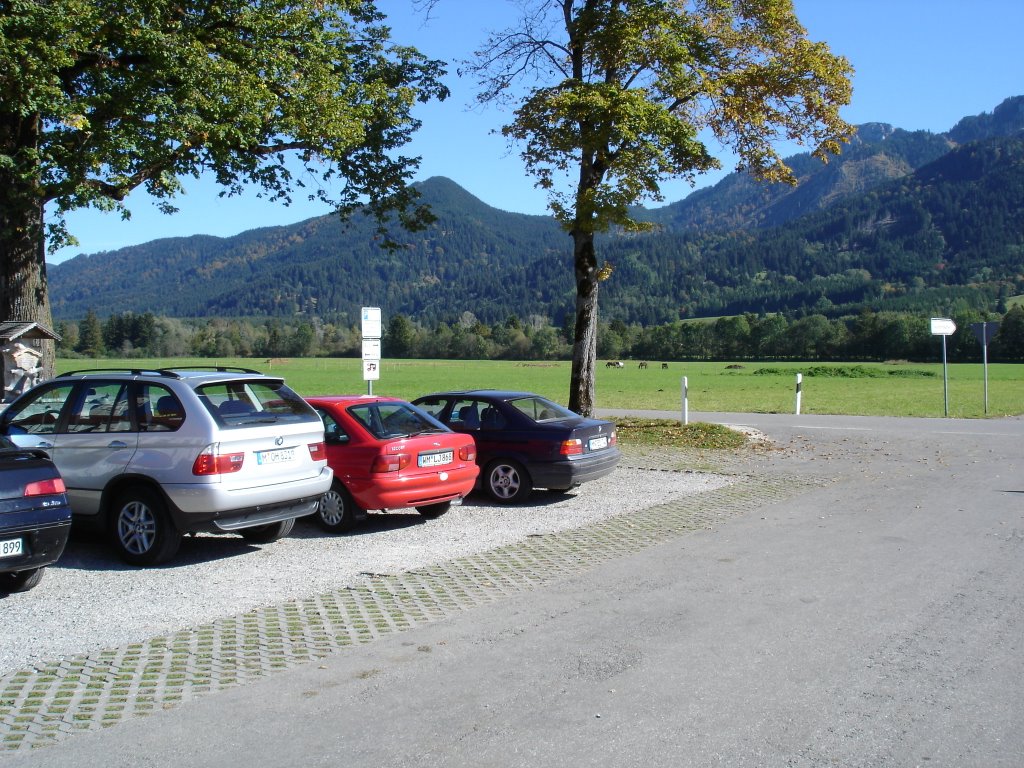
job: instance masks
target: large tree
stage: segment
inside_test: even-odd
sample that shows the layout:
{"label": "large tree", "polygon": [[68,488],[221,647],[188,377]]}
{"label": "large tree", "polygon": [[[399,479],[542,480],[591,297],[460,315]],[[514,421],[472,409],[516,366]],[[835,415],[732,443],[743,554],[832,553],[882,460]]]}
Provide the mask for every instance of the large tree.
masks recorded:
{"label": "large tree", "polygon": [[384,219],[394,211],[403,224],[414,227],[429,217],[408,185],[419,161],[396,153],[419,125],[410,112],[415,102],[446,97],[443,63],[427,59],[414,49],[393,45],[374,3],[366,0],[145,0],[0,0],[0,318],[51,323],[45,271],[45,247],[73,243],[62,213],[87,206],[129,214],[123,202],[131,190],[144,187],[167,213],[184,177],[213,174],[227,194],[240,193],[248,184],[285,205],[297,191],[322,200],[346,214],[363,205]]}
{"label": "large tree", "polygon": [[550,209],[573,239],[573,267],[578,291],[569,408],[588,415],[593,411],[599,281],[611,275],[611,265],[600,265],[594,248],[595,234],[617,228],[643,230],[630,208],[645,200],[662,201],[660,185],[669,178],[687,179],[720,165],[705,142],[711,137],[739,157],[738,167],[766,180],[793,182],[793,176],[774,146],[779,139],[803,142],[824,161],[854,130],[838,114],[851,97],[849,64],[823,44],[808,40],[789,0],[526,0],[518,26],[491,34],[463,71],[478,78],[480,102],[514,106],[514,119],[501,131],[520,147],[528,171],[548,193]]}

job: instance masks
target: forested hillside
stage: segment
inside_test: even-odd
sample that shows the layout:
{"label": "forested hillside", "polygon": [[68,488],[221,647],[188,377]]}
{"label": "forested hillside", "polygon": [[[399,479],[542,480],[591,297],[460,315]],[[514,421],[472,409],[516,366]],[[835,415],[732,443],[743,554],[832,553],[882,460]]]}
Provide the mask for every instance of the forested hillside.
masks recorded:
{"label": "forested hillside", "polygon": [[[1001,297],[1024,292],[1024,98],[1015,96],[990,114],[966,118],[946,135],[904,131],[880,124],[865,125],[840,158],[825,166],[805,155],[791,159],[801,183],[795,187],[760,185],[737,173],[666,208],[644,212],[658,228],[645,235],[609,234],[599,242],[599,256],[614,268],[610,279],[602,284],[601,313],[606,320],[653,325],[688,318],[742,313],[815,312],[834,317],[866,308],[942,314],[954,307],[997,310]],[[197,237],[166,239],[112,252],[77,257],[49,269],[53,310],[57,320],[79,320],[91,309],[102,316],[126,311],[176,317],[312,318],[341,325],[357,322],[361,305],[382,306],[386,317],[401,313],[426,326],[470,314],[487,324],[534,316],[560,327],[573,305],[570,242],[549,217],[507,213],[488,206],[448,180],[434,177],[419,186],[439,220],[425,232],[402,236],[404,247],[392,253],[379,248],[369,222],[354,221],[347,229],[331,216],[287,226],[249,231],[232,238]]]}
{"label": "forested hillside", "polygon": [[685,234],[669,232],[610,246],[605,253],[618,265],[617,280],[607,283],[604,306],[626,307],[625,315],[645,323],[667,322],[675,318],[758,312],[813,310],[833,317],[867,308],[935,313],[963,303],[977,309],[995,309],[1001,297],[1024,291],[1024,138],[987,140],[962,146],[901,180],[889,182],[866,194],[844,198],[825,210],[768,230],[726,233],[700,232]]}

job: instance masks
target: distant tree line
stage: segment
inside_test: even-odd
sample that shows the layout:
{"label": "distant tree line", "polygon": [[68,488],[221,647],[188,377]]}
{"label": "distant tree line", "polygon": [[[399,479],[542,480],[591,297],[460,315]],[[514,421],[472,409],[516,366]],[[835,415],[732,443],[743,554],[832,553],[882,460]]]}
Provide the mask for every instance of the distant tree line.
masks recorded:
{"label": "distant tree line", "polygon": [[[769,314],[742,314],[710,320],[680,321],[647,327],[615,320],[599,325],[598,355],[601,359],[680,360],[934,361],[939,353],[939,340],[931,335],[929,319],[918,314],[867,311],[835,319],[819,313]],[[361,357],[362,341],[359,326],[326,323],[312,317],[287,322],[277,319],[179,319],[127,312],[101,319],[91,309],[82,321],[57,323],[59,357],[254,357]],[[386,321],[383,354],[388,358],[564,360],[571,357],[571,323],[555,328],[545,316],[509,317],[503,322],[487,325],[468,311],[450,321],[427,325],[398,313]],[[989,348],[990,362],[1024,362],[1024,307],[1016,305],[1003,314],[987,313],[965,305],[949,315],[957,324],[957,332],[947,340],[947,356],[954,362],[979,362],[982,348],[969,326],[986,320],[1002,323]]]}

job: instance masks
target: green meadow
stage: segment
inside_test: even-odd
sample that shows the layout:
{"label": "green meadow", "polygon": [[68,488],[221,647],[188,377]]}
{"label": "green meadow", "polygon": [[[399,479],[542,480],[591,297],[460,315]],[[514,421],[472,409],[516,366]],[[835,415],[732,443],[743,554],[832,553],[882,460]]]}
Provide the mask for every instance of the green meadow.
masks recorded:
{"label": "green meadow", "polygon": [[[682,378],[687,377],[689,411],[779,413],[795,412],[795,374],[803,373],[801,413],[820,414],[940,417],[944,416],[944,387],[942,363],[928,364],[711,363],[652,362],[647,369],[640,369],[634,360],[621,369],[607,368],[602,360],[597,368],[596,401],[598,408],[682,411]],[[461,360],[382,360],[380,379],[372,383],[373,393],[409,399],[443,389],[498,388],[534,391],[564,404],[568,400],[570,362],[467,361]],[[368,392],[368,383],[362,380],[362,361],[348,358],[279,359],[171,359],[57,360],[57,372],[88,368],[110,367],[241,366],[284,377],[292,388],[305,395]],[[984,418],[984,370],[982,364],[957,364],[948,366],[949,417]],[[1024,414],[1024,365],[994,364],[988,366],[989,417]]]}

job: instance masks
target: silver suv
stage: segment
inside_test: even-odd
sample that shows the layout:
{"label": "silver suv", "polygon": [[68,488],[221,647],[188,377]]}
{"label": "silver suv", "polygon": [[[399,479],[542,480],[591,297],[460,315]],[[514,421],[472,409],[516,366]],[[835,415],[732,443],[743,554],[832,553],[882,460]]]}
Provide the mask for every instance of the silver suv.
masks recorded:
{"label": "silver suv", "polygon": [[150,565],[167,561],[177,553],[183,534],[199,532],[238,532],[248,541],[265,544],[290,533],[296,517],[315,513],[321,495],[331,487],[332,472],[325,459],[323,423],[310,406],[279,379],[246,369],[95,370],[68,372],[35,387],[10,404],[0,416],[0,431],[19,446],[46,449],[62,474],[76,524],[87,523],[106,531],[122,558],[133,565]]}

